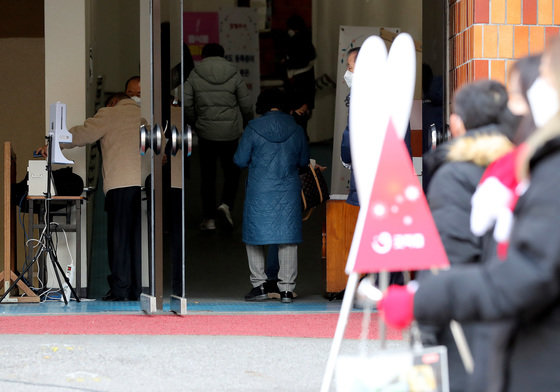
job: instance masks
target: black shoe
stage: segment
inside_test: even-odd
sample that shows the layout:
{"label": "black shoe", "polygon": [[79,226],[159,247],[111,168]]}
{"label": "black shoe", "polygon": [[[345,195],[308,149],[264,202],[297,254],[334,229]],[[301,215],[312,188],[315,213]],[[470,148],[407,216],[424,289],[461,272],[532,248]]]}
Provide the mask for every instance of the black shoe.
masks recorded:
{"label": "black shoe", "polygon": [[278,280],[279,279],[275,279],[273,280],[268,280],[264,283],[264,287],[265,291],[270,299],[280,299],[280,291],[277,284]]}
{"label": "black shoe", "polygon": [[126,301],[127,299],[123,297],[121,297],[114,295],[110,292],[103,296],[102,299],[104,301]]}
{"label": "black shoe", "polygon": [[290,291],[284,291],[280,293],[281,302],[284,303],[292,303],[294,297],[292,292]]}
{"label": "black shoe", "polygon": [[263,285],[259,285],[261,286],[254,287],[246,296],[245,294],[245,300],[248,301],[260,301],[268,299],[268,297]]}

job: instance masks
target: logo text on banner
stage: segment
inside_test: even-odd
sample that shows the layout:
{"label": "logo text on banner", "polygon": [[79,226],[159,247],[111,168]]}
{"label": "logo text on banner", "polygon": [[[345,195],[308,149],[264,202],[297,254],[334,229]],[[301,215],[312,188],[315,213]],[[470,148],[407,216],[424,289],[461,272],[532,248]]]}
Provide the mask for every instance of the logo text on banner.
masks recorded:
{"label": "logo text on banner", "polygon": [[383,271],[419,270],[435,267],[447,267],[449,263],[424,195],[422,191],[403,140],[398,137],[392,122],[390,120],[387,130],[367,210],[353,272],[364,273]]}

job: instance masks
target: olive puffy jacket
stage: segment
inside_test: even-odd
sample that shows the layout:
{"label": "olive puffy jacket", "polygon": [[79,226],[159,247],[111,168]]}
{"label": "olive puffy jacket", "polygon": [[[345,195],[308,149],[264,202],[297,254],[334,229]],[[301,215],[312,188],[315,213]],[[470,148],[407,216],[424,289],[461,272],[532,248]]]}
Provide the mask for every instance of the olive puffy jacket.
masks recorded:
{"label": "olive puffy jacket", "polygon": [[208,140],[217,141],[231,141],[239,138],[244,127],[253,116],[253,102],[249,91],[236,66],[222,57],[208,57],[203,60],[193,69],[184,85],[184,104],[187,123],[193,126],[198,136]]}

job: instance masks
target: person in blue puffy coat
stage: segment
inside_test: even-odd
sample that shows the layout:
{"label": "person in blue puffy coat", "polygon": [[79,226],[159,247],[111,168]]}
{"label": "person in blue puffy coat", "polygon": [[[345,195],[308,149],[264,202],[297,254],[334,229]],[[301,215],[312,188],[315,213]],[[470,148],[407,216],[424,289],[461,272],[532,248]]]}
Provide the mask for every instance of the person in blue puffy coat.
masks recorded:
{"label": "person in blue puffy coat", "polygon": [[297,244],[302,242],[302,214],[301,185],[299,177],[299,168],[307,165],[309,161],[308,147],[304,131],[287,112],[288,102],[285,93],[278,89],[268,89],[261,93],[257,101],[257,113],[263,115],[249,122],[241,138],[233,161],[242,168],[248,167],[248,175],[242,225],[242,240],[246,244],[252,289],[244,298],[248,301],[260,301],[268,298],[264,284],[268,278],[265,272],[265,245],[277,244],[280,269],[278,275],[278,286],[282,303],[292,303],[297,273]]}

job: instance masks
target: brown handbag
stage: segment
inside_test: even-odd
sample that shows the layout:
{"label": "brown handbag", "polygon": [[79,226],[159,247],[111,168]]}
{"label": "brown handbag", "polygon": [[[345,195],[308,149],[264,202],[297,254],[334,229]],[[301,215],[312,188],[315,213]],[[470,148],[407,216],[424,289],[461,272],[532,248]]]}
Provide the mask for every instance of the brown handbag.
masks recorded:
{"label": "brown handbag", "polygon": [[303,213],[303,220],[307,220],[309,217],[313,209],[329,199],[329,192],[327,183],[319,167],[314,168],[310,163],[308,165],[300,169],[300,178],[302,189],[301,189]]}

